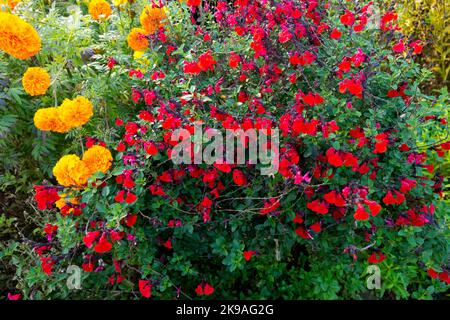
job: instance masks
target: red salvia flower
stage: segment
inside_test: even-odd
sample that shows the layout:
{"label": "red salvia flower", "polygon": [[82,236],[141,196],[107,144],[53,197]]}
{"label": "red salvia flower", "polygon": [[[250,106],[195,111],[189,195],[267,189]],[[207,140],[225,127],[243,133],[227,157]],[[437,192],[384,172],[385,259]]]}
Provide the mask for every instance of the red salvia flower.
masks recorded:
{"label": "red salvia flower", "polygon": [[151,296],[152,284],[150,284],[149,280],[140,279],[138,283],[139,290],[142,296],[146,298],[150,298]]}

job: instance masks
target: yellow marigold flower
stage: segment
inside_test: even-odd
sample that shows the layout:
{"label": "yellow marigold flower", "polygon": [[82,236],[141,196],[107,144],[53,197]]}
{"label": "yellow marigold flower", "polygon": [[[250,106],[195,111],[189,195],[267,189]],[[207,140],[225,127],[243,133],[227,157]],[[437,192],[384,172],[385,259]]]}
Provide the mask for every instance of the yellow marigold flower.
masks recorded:
{"label": "yellow marigold flower", "polygon": [[[150,64],[150,60],[145,57],[143,51],[135,51],[133,55],[134,60],[135,60],[140,64],[145,66],[149,66]],[[143,70],[141,71],[144,73],[147,71]]]}
{"label": "yellow marigold flower", "polygon": [[86,98],[82,96],[79,96],[73,100],[65,99],[59,108],[59,116],[62,121],[67,124],[72,128],[84,125],[90,118],[93,114],[93,106],[91,102]]}
{"label": "yellow marigold flower", "polygon": [[53,131],[61,133],[67,132],[71,128],[67,124],[63,123],[59,117],[59,109],[54,107],[48,108],[42,108],[37,111],[34,116],[34,123],[37,128],[43,131]]}
{"label": "yellow marigold flower", "polygon": [[99,171],[105,173],[110,169],[112,160],[113,160],[111,153],[107,148],[98,145],[94,145],[85,152],[83,156],[82,160],[89,169],[92,174]]}
{"label": "yellow marigold flower", "polygon": [[152,5],[147,5],[149,6],[145,6],[140,16],[140,21],[147,34],[153,34],[161,27],[166,23],[162,21],[166,18],[166,14],[164,8],[153,7]]}
{"label": "yellow marigold flower", "polygon": [[53,174],[56,178],[59,184],[65,186],[81,186],[86,184],[88,179],[90,175],[90,171],[83,161],[76,155],[65,155],[58,161],[53,169]]}
{"label": "yellow marigold flower", "polygon": [[45,94],[47,90],[50,85],[50,77],[46,70],[42,68],[36,67],[29,67],[26,71],[22,79],[22,83],[25,91],[32,96],[41,95]]}
{"label": "yellow marigold flower", "polygon": [[146,32],[144,29],[140,28],[133,28],[129,34],[127,38],[128,46],[135,51],[141,51],[147,49],[149,46],[149,42],[146,36]]}
{"label": "yellow marigold flower", "polygon": [[112,0],[113,5],[117,7],[121,6],[119,5],[127,4],[128,2],[128,0]]}
{"label": "yellow marigold flower", "polygon": [[41,40],[35,29],[29,24],[17,16],[6,12],[0,12],[0,49],[6,52],[16,58],[21,59],[27,59],[37,54],[41,47]]}
{"label": "yellow marigold flower", "polygon": [[93,0],[89,3],[88,10],[89,8],[89,13],[92,17],[95,20],[99,20],[106,19],[110,16],[112,11],[110,6],[109,3],[104,0]]}

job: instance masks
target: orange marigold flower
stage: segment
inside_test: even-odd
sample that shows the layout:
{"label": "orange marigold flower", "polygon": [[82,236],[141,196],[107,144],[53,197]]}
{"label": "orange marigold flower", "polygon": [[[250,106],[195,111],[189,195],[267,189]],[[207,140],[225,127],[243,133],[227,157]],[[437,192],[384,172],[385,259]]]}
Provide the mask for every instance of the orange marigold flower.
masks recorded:
{"label": "orange marigold flower", "polygon": [[110,16],[112,11],[110,5],[107,1],[103,0],[92,0],[89,4],[88,9],[89,7],[89,13],[92,17],[95,20],[99,20],[106,19]]}
{"label": "orange marigold flower", "polygon": [[22,79],[22,83],[25,91],[32,96],[41,95],[45,94],[47,90],[50,85],[50,77],[46,70],[42,68],[38,67],[29,67],[26,71]]}
{"label": "orange marigold flower", "polygon": [[153,34],[161,27],[165,24],[164,19],[166,18],[166,14],[164,8],[165,7],[160,8],[152,5],[147,5],[149,6],[145,6],[140,16],[140,21],[147,34]]}
{"label": "orange marigold flower", "polygon": [[113,160],[111,153],[107,148],[98,145],[94,145],[85,152],[83,156],[82,160],[89,169],[92,174],[99,171],[105,173],[110,169],[112,160]]}
{"label": "orange marigold flower", "polygon": [[48,108],[42,108],[37,111],[34,116],[34,123],[37,128],[43,131],[53,131],[61,133],[67,132],[71,128],[65,123],[63,123],[59,117],[59,112],[58,108],[52,107]]}
{"label": "orange marigold flower", "polygon": [[149,43],[148,39],[145,34],[146,32],[144,29],[140,28],[133,28],[129,34],[127,38],[127,40],[129,47],[135,51],[142,51],[148,48],[149,47]]}
{"label": "orange marigold flower", "polygon": [[78,156],[74,155],[65,155],[58,161],[53,169],[53,174],[57,180],[60,185],[67,186],[81,186],[86,184],[88,179],[90,175],[90,171],[86,165]]}
{"label": "orange marigold flower", "polygon": [[10,8],[12,10],[14,10],[15,6],[21,1],[19,0],[0,0],[0,7],[2,7],[6,6]]}
{"label": "orange marigold flower", "polygon": [[73,100],[65,99],[59,108],[59,116],[62,121],[67,124],[72,128],[84,125],[90,118],[93,114],[93,106],[91,102],[86,98],[82,96],[79,96]]}
{"label": "orange marigold flower", "polygon": [[41,45],[41,40],[35,29],[29,24],[17,16],[6,12],[0,12],[0,49],[18,59],[27,59],[35,55],[40,51]]}

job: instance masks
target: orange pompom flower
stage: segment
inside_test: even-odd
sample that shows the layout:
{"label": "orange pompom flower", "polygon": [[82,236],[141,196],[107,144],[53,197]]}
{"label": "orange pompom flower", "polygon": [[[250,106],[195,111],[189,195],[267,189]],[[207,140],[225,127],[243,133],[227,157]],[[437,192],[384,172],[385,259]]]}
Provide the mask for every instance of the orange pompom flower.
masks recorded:
{"label": "orange pompom flower", "polygon": [[110,4],[107,1],[103,0],[92,0],[89,4],[88,8],[89,10],[89,14],[91,15],[94,20],[104,20],[108,19],[112,12]]}
{"label": "orange pompom flower", "polygon": [[149,42],[145,34],[146,32],[144,29],[140,28],[133,28],[129,34],[127,38],[128,45],[132,50],[137,51],[142,51],[148,48],[149,46]]}
{"label": "orange pompom flower", "polygon": [[59,112],[58,108],[51,107],[49,108],[42,108],[37,111],[34,116],[34,123],[36,127],[40,130],[45,131],[52,131],[62,133],[67,132],[71,128],[65,123],[63,123],[59,117]]}
{"label": "orange pompom flower", "polygon": [[147,5],[149,6],[145,6],[140,16],[140,21],[147,34],[153,34],[161,27],[165,24],[164,19],[167,17],[165,12],[164,7],[160,8],[152,5]]}
{"label": "orange pompom flower", "polygon": [[0,12],[0,49],[18,59],[27,59],[35,55],[40,51],[41,45],[41,40],[35,29],[29,24],[17,16],[6,12]]}
{"label": "orange pompom flower", "polygon": [[86,184],[88,179],[90,176],[90,171],[83,161],[79,157],[75,155],[65,155],[58,161],[53,169],[53,174],[57,180],[60,185],[65,186],[81,186]]}
{"label": "orange pompom flower", "polygon": [[65,99],[61,105],[58,109],[60,119],[67,124],[72,128],[84,125],[90,118],[93,114],[93,106],[91,102],[86,98],[82,96],[79,96],[73,100]]}
{"label": "orange pompom flower", "polygon": [[83,156],[82,160],[89,169],[92,174],[96,172],[100,172],[105,173],[110,169],[112,160],[113,160],[111,153],[108,149],[102,146],[98,145],[94,145],[85,152]]}
{"label": "orange pompom flower", "polygon": [[29,95],[34,96],[41,95],[45,94],[47,90],[50,85],[50,77],[46,70],[42,68],[38,67],[29,67],[26,71],[22,79],[22,82],[24,89]]}

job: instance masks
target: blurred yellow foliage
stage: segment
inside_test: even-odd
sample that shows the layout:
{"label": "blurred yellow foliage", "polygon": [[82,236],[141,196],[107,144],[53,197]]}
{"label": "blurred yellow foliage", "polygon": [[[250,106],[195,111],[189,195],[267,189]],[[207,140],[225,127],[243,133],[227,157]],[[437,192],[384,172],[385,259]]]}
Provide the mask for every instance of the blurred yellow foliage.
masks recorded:
{"label": "blurred yellow foliage", "polygon": [[424,40],[426,44],[421,58],[427,67],[428,65],[438,76],[435,82],[431,84],[431,89],[437,89],[443,86],[450,87],[450,0],[397,0],[396,9],[402,19],[398,19],[405,34],[414,38]]}

